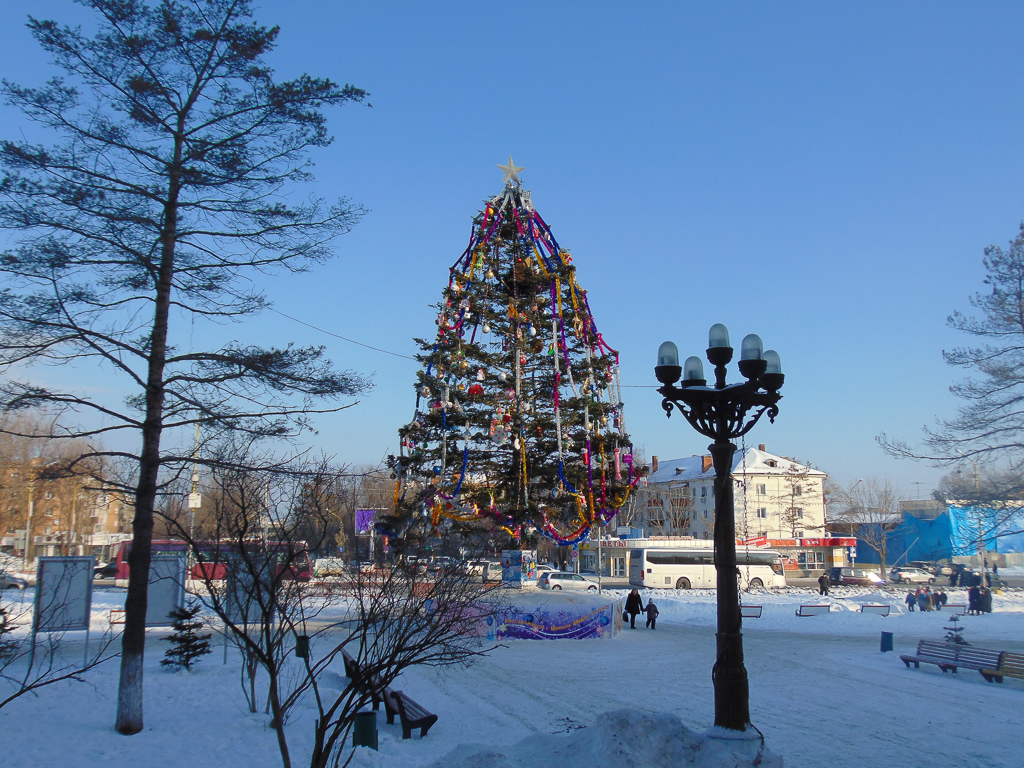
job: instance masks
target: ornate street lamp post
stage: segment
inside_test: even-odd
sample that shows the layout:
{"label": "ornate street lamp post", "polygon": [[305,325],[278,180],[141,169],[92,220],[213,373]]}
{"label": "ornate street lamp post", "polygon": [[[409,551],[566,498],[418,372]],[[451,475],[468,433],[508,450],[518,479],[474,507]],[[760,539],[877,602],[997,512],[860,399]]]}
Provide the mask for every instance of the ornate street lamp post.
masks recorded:
{"label": "ornate street lamp post", "polygon": [[[664,385],[659,389],[667,417],[677,408],[697,432],[715,440],[709,447],[715,471],[715,515],[714,536],[718,597],[717,630],[717,656],[713,671],[715,699],[715,725],[742,732],[750,722],[748,681],[743,659],[735,535],[734,499],[731,475],[735,445],[729,441],[747,433],[765,412],[773,423],[778,411],[779,390],[784,381],[778,354],[774,350],[762,351],[761,339],[752,333],[743,339],[738,368],[746,382],[726,385],[726,366],[734,356],[726,327],[720,323],[710,328],[707,358],[715,368],[715,385],[709,388],[704,377],[702,360],[691,355],[680,368],[677,346],[668,340],[659,347],[656,377]],[[674,385],[682,376],[681,386]]]}

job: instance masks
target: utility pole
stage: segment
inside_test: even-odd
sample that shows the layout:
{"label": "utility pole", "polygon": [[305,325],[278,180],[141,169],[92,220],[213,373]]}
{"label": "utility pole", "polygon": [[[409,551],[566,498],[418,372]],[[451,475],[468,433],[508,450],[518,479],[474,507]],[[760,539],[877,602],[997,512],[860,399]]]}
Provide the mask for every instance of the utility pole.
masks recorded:
{"label": "utility pole", "polygon": [[34,511],[34,501],[36,482],[34,472],[30,478],[28,486],[29,491],[24,558],[24,566],[26,571],[31,569],[31,564],[34,558],[33,555],[34,544],[32,534],[32,530]]}

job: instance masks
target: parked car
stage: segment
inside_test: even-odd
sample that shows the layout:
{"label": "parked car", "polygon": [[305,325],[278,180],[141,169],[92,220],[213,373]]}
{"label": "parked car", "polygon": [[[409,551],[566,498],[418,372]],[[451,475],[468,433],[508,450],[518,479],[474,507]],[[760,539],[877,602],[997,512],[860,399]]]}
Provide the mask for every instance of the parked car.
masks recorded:
{"label": "parked car", "polygon": [[447,571],[457,568],[458,564],[454,558],[443,556],[441,556],[434,559],[428,566],[428,571],[432,572]]}
{"label": "parked car", "polygon": [[536,566],[537,577],[539,580],[543,573],[550,572],[560,572],[558,569],[552,566],[544,564]]}
{"label": "parked car", "polygon": [[470,576],[480,576],[482,581],[486,582],[496,580],[500,580],[502,576],[502,568],[500,563],[485,561],[472,561],[467,564],[466,573]]}
{"label": "parked car", "polygon": [[892,568],[889,574],[890,580],[896,583],[923,583],[934,584],[936,580],[935,576],[931,572],[920,568],[914,567],[901,566]]}
{"label": "parked car", "polygon": [[578,574],[547,571],[542,574],[538,581],[538,586],[542,589],[559,590],[598,591],[597,583]]}
{"label": "parked car", "polygon": [[314,562],[313,573],[314,577],[342,576],[348,571],[348,566],[343,558],[327,557],[321,557]]}
{"label": "parked car", "polygon": [[832,567],[829,572],[829,581],[831,585],[838,585],[842,583],[841,579],[843,568],[841,567]]}
{"label": "parked car", "polygon": [[24,590],[27,586],[28,582],[24,579],[4,571],[0,571],[0,590],[15,588]]}
{"label": "parked car", "polygon": [[117,564],[115,560],[107,563],[94,567],[94,578],[112,579],[116,578],[117,570]]}
{"label": "parked car", "polygon": [[935,576],[945,575],[947,576],[952,573],[952,569],[947,565],[943,565],[933,561],[911,561],[906,563],[907,567],[917,568],[925,571]]}
{"label": "parked car", "polygon": [[877,586],[887,584],[886,580],[880,576],[875,571],[859,568],[841,568],[841,585]]}

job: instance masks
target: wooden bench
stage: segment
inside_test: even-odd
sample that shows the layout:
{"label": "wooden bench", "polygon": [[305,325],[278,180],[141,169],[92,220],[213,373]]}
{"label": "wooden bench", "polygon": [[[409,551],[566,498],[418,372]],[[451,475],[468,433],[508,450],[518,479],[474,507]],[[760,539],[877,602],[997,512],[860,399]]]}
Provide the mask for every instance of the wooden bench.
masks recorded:
{"label": "wooden bench", "polygon": [[942,611],[947,611],[953,615],[959,615],[961,616],[966,615],[966,604],[948,604],[942,607]]}
{"label": "wooden bench", "polygon": [[380,703],[384,703],[387,724],[393,725],[396,715],[400,717],[404,739],[411,738],[411,733],[414,728],[421,728],[421,738],[426,736],[429,729],[437,720],[438,716],[429,712],[406,695],[400,691],[394,691],[382,684],[378,676],[367,676],[354,658],[343,649],[342,655],[346,676],[351,680],[357,691],[370,694],[374,711],[378,710]]}
{"label": "wooden bench", "polygon": [[113,608],[110,613],[109,620],[110,625],[125,624],[125,609],[121,608]]}
{"label": "wooden bench", "polygon": [[[377,677],[368,677],[359,666],[357,661],[346,651],[342,649],[342,654],[346,677],[351,680],[355,689],[361,693],[368,693],[371,698],[373,710],[379,710],[380,703],[384,700],[385,685],[384,687]],[[389,724],[393,724],[393,715],[388,720]]]}
{"label": "wooden bench", "polygon": [[861,613],[867,613],[882,616],[886,616],[890,615],[891,605],[883,605],[865,604],[861,606]]}
{"label": "wooden bench", "polygon": [[937,665],[944,673],[948,670],[956,673],[960,667],[972,669],[979,671],[989,668],[998,668],[1003,652],[943,642],[921,640],[914,655],[901,655],[900,658],[908,669],[913,662],[916,668],[920,668],[920,663],[927,663]]}
{"label": "wooden bench", "polygon": [[1024,679],[1024,654],[1008,652],[1004,652],[996,668],[984,668],[979,671],[987,681],[1001,683],[1003,682],[1003,677],[1011,677]]}
{"label": "wooden bench", "polygon": [[437,721],[438,715],[429,712],[406,695],[401,691],[393,691],[389,689],[384,692],[385,709],[388,716],[387,724],[394,724],[394,712],[399,715],[404,739],[411,739],[412,729],[419,728],[421,732],[420,738],[424,738],[432,725]]}
{"label": "wooden bench", "polygon": [[762,614],[762,606],[758,605],[741,605],[740,609],[742,618],[760,618]]}
{"label": "wooden bench", "polygon": [[830,612],[830,605],[801,605],[795,613],[797,617],[812,616],[828,613]]}

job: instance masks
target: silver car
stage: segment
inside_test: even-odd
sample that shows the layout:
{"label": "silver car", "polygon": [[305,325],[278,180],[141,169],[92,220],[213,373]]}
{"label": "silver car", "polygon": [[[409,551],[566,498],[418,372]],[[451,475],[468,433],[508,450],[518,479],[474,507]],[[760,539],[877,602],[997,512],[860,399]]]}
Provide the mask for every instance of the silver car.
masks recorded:
{"label": "silver car", "polygon": [[549,571],[540,575],[538,586],[542,589],[559,590],[598,591],[598,584],[578,574]]}
{"label": "silver car", "polygon": [[24,579],[4,571],[0,570],[0,590],[3,590],[11,588],[16,588],[24,590],[27,586],[27,581]]}
{"label": "silver car", "polygon": [[935,579],[934,575],[922,569],[914,567],[895,567],[891,569],[889,576],[891,581],[898,583],[927,583],[931,584],[935,583]]}

